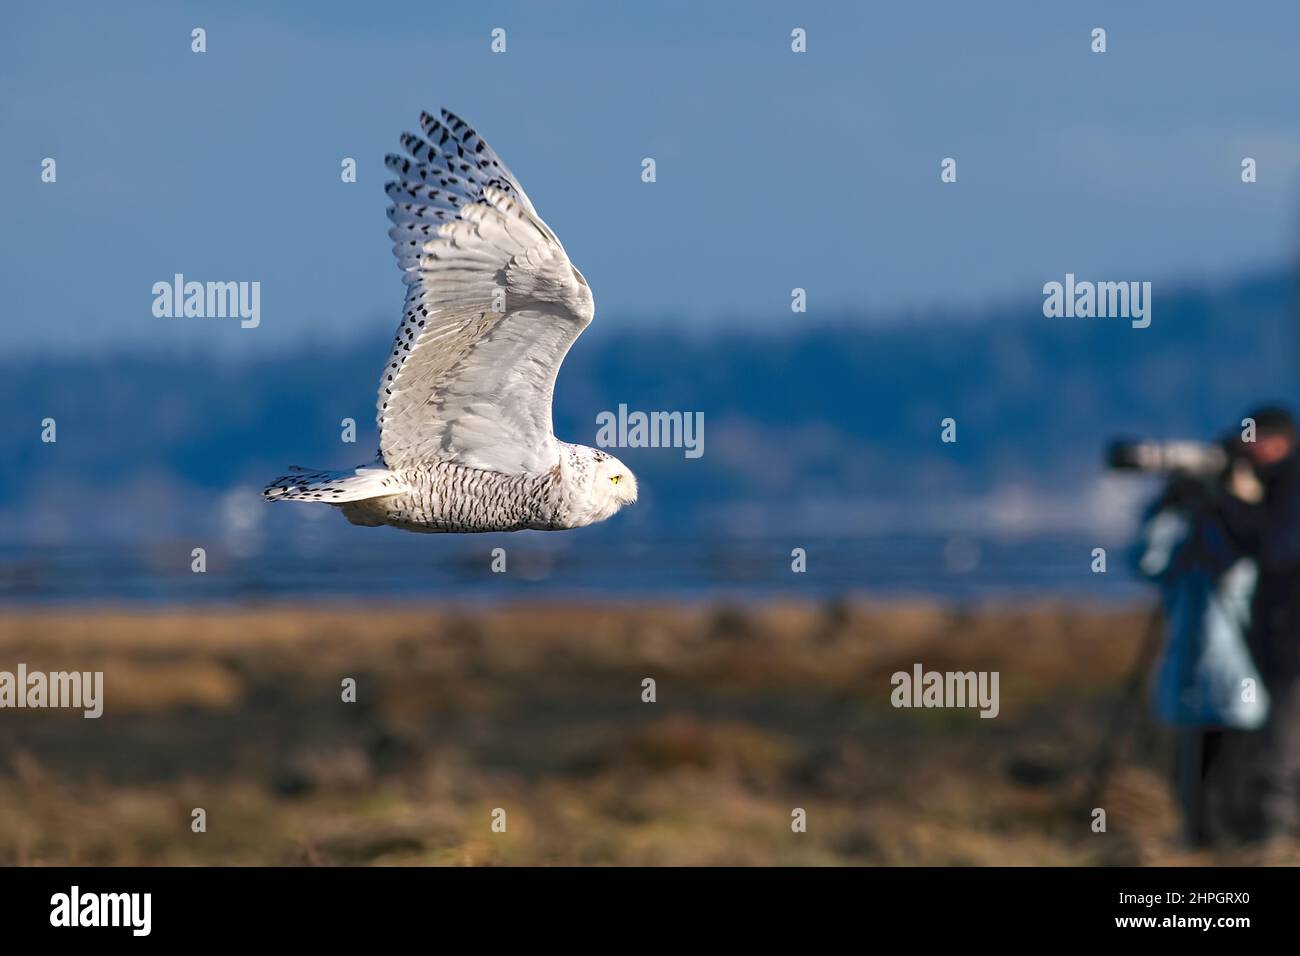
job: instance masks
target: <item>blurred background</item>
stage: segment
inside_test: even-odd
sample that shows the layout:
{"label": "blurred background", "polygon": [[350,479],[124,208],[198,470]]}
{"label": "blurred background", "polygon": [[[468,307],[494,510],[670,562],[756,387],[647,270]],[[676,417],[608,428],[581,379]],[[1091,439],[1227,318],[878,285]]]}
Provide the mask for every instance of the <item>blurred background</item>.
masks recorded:
{"label": "blurred background", "polygon": [[[1136,516],[1155,486],[1101,467],[1113,436],[1215,438],[1262,400],[1293,402],[1300,390],[1296,260],[1300,130],[1292,107],[1298,9],[1283,3],[1063,10],[1030,3],[847,10],[836,4],[484,4],[319,4],[293,12],[240,3],[15,8],[0,38],[0,195],[5,213],[0,239],[0,667],[104,669],[108,697],[101,721],[32,712],[0,721],[0,862],[893,863],[1167,862],[1178,857],[1158,730],[1140,728],[1114,803],[1134,808],[1099,842],[1074,804],[1151,599],[1124,560]],[[705,450],[623,449],[642,499],[609,523],[564,534],[427,536],[353,527],[330,509],[264,504],[258,490],[289,463],[339,469],[371,459],[375,386],[403,294],[386,236],[383,157],[426,108],[465,116],[506,160],[595,290],[598,317],[565,361],[554,404],[558,436],[594,445],[600,410],[703,412]],[[888,674],[915,661],[1002,669],[1003,715],[892,711]],[[1152,281],[1152,321],[1044,318],[1042,286],[1069,273],[1094,281]],[[152,286],[178,272],[195,281],[260,281],[262,322],[154,317]],[[513,807],[510,841],[488,833],[488,811]],[[817,808],[808,834],[791,839],[789,812]],[[337,702],[344,676],[362,679],[359,704]],[[190,834],[191,807],[209,807],[210,832]],[[643,677],[659,680],[659,703],[641,703]],[[508,549],[508,574],[489,571],[495,547]],[[957,159],[957,183],[939,182],[943,158]],[[1107,574],[1092,573],[1095,547],[1111,553]],[[1242,158],[1257,161],[1258,182],[1241,182]],[[1093,28],[1107,29],[1107,52],[1090,51]],[[793,28],[807,30],[807,53],[791,52]],[[806,549],[807,572],[791,573],[793,548]],[[946,417],[957,420],[958,441],[939,441]],[[206,30],[207,53],[191,52],[193,28]],[[357,160],[357,183],[339,179],[346,157]]]}

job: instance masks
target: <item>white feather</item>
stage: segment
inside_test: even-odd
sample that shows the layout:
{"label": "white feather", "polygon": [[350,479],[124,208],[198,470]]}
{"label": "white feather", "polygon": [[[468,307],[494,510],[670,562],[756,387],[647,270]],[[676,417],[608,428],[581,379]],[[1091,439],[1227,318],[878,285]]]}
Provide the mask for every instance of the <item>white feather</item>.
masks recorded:
{"label": "white feather", "polygon": [[591,320],[595,308],[587,285],[501,160],[469,126],[446,112],[442,123],[425,114],[421,122],[429,141],[406,133],[401,140],[411,159],[390,156],[385,164],[404,178],[387,186],[395,254],[408,288],[403,318],[380,383],[378,409],[381,454],[388,467],[398,469],[420,462],[445,461],[506,474],[541,473],[554,466],[560,457],[551,421],[552,395],[559,368],[572,343]]}

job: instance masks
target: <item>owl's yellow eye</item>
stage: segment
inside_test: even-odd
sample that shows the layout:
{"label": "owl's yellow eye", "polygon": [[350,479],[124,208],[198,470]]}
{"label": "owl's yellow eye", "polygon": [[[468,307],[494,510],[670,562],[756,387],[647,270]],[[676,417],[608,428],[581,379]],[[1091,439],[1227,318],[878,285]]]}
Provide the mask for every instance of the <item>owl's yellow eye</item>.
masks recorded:
{"label": "owl's yellow eye", "polygon": [[614,475],[616,476],[611,476],[610,481],[611,479],[612,484],[617,485],[621,479],[621,475]]}

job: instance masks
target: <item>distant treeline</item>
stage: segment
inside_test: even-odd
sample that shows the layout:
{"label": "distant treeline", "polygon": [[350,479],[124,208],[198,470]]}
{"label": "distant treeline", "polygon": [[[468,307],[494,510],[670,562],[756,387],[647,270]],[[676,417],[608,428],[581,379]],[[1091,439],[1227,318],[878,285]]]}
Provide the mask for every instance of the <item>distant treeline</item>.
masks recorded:
{"label": "distant treeline", "polygon": [[[575,347],[561,373],[555,407],[557,433],[565,439],[594,444],[599,412],[627,409],[703,412],[705,454],[696,460],[670,449],[632,449],[621,455],[652,490],[658,508],[684,516],[704,505],[751,500],[783,502],[818,495],[981,492],[1009,479],[1064,488],[1096,471],[1101,447],[1113,434],[1208,436],[1226,430],[1252,402],[1300,395],[1295,294],[1291,276],[1276,273],[1215,289],[1154,289],[1151,327],[1134,330],[1126,320],[1044,318],[1036,300],[1016,309],[874,326],[849,317],[819,324],[801,314],[782,332],[663,333],[644,325],[625,331],[605,315]],[[11,515],[55,493],[82,498],[151,482],[191,492],[213,492],[262,481],[288,464],[345,467],[374,455],[374,387],[389,341],[373,339],[242,360],[124,354],[0,362],[0,500]],[[940,443],[940,421],[957,420],[957,443]],[[41,442],[42,421],[58,426],[55,445]],[[340,441],[348,417],[356,421],[356,444]]]}

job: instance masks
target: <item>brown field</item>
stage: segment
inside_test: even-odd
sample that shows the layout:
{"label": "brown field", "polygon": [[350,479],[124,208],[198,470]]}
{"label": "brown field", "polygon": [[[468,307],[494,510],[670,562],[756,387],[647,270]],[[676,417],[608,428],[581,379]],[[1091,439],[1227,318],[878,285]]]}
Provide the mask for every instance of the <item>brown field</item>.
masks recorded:
{"label": "brown field", "polygon": [[[1009,609],[836,603],[735,607],[557,606],[499,608],[295,609],[12,612],[0,619],[0,669],[104,670],[106,711],[99,721],[68,711],[0,710],[0,864],[488,864],[511,865],[1135,864],[1291,861],[1300,855],[1273,847],[1268,857],[1192,855],[1179,850],[1167,769],[1168,737],[1148,720],[1136,720],[1105,796],[1107,833],[1089,829],[1088,770],[1142,633],[1144,612],[1045,605]],[[973,711],[893,709],[889,676],[916,662],[932,670],[1000,670],[1001,715],[984,721]],[[342,703],[339,686],[346,676],[357,679],[359,701]],[[790,831],[794,807],[807,810],[807,833]],[[207,833],[189,829],[194,807],[207,811]],[[657,703],[640,700],[645,676],[657,680]],[[491,813],[506,810],[507,833],[492,833]]]}

